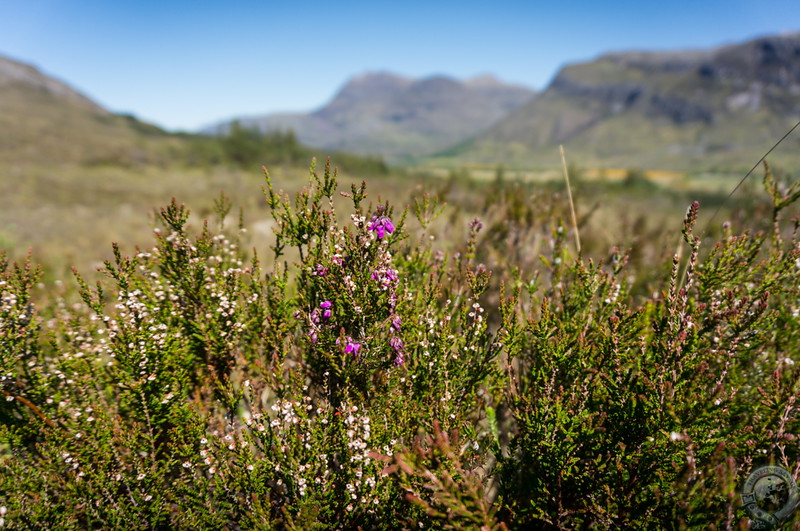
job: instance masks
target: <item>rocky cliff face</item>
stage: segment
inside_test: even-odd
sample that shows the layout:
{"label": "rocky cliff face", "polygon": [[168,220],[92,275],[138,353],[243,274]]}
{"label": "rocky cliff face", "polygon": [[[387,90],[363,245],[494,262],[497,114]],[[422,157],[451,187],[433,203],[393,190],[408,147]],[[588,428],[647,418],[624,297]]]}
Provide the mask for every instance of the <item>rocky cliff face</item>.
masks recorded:
{"label": "rocky cliff face", "polygon": [[594,83],[590,79],[579,82],[572,81],[569,69],[565,69],[554,81],[550,88],[570,97],[595,98],[605,102],[614,113],[636,106],[652,116],[665,116],[678,125],[692,122],[713,123],[720,113],[745,111],[756,112],[764,105],[779,106],[781,112],[800,111],[800,100],[793,105],[786,100],[792,96],[800,96],[800,34],[764,38],[707,52],[610,54],[599,59],[615,65],[620,81],[612,84]]}
{"label": "rocky cliff face", "polygon": [[742,90],[746,90],[754,83],[760,83],[763,87],[800,92],[800,34],[762,38],[739,45],[722,48],[700,63],[696,70],[698,76]]}
{"label": "rocky cliff face", "polygon": [[717,164],[728,154],[728,160],[739,160],[738,165],[758,158],[755,150],[766,150],[800,118],[800,34],[759,38],[745,43],[708,50],[665,52],[630,52],[606,54],[592,61],[565,66],[538,98],[473,141],[450,154],[490,162],[489,151],[499,158],[511,156],[523,162],[555,150],[563,143],[577,155],[598,164],[633,164],[681,166],[707,161]]}
{"label": "rocky cliff face", "polygon": [[694,122],[713,124],[721,113],[747,111],[756,112],[764,105],[779,105],[782,111],[790,110],[783,104],[788,96],[800,95],[800,34],[764,38],[733,46],[729,46],[710,51],[659,53],[620,53],[606,55],[591,63],[570,66],[562,70],[547,89],[569,98],[599,100],[613,115],[634,107],[652,117],[665,117],[679,125]]}

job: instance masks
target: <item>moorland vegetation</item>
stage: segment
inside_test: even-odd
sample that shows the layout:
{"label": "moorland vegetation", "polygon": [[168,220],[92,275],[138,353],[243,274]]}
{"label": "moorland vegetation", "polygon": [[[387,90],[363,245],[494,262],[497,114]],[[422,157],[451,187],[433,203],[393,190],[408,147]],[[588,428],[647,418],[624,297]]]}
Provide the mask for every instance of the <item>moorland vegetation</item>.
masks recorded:
{"label": "moorland vegetation", "polygon": [[[149,244],[113,244],[98,277],[87,267],[75,267],[72,278],[59,278],[59,269],[42,270],[31,257],[0,258],[0,517],[8,528],[233,528],[348,529],[715,528],[746,527],[748,518],[740,497],[743,483],[755,467],[775,463],[798,475],[798,395],[800,391],[800,247],[796,204],[800,189],[788,176],[764,167],[764,192],[732,199],[660,189],[638,176],[616,184],[583,181],[576,186],[577,219],[573,225],[563,186],[498,178],[483,184],[458,175],[403,184],[380,174],[366,184],[350,177],[343,187],[334,168],[311,169],[305,188],[267,174],[261,203],[235,213],[233,201],[223,193],[197,215],[176,199],[157,211]],[[248,209],[270,214],[268,244],[248,222]]]}

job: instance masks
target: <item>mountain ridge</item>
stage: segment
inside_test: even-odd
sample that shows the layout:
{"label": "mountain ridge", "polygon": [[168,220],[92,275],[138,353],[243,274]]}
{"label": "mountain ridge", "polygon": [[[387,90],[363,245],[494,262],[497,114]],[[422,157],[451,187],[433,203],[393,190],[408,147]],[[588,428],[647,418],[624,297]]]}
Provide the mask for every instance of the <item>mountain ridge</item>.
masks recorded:
{"label": "mountain ridge", "polygon": [[247,128],[255,128],[263,132],[292,129],[302,143],[319,148],[341,150],[370,155],[378,154],[392,159],[429,154],[461,141],[486,129],[536,96],[535,91],[520,86],[503,83],[493,76],[484,75],[461,82],[449,76],[437,75],[416,79],[387,72],[367,72],[353,77],[340,88],[328,103],[310,113],[283,113],[248,117],[222,122],[204,129],[205,133],[218,134],[226,132],[234,121]]}
{"label": "mountain ridge", "polygon": [[[614,52],[601,55],[593,60],[565,65],[538,97],[482,134],[440,153],[434,160],[455,160],[488,163],[557,165],[559,144],[584,165],[601,166],[686,169],[729,166],[739,169],[751,164],[800,119],[800,33],[764,37],[711,49],[658,52]],[[796,154],[785,148],[778,156],[792,163],[800,162]]]}
{"label": "mountain ridge", "polygon": [[[265,130],[295,131],[299,141],[320,150],[379,155],[391,162],[422,161],[433,166],[474,163],[520,167],[558,167],[558,145],[563,145],[571,159],[580,166],[680,170],[736,170],[748,168],[800,120],[800,32],[762,37],[707,49],[660,51],[614,51],[562,67],[543,91],[537,92],[485,75],[462,81],[441,74],[418,79],[385,72],[367,72],[349,79],[326,104],[308,113],[287,113],[241,118],[241,125]],[[0,129],[12,133],[0,136],[0,160],[15,161],[102,163],[160,160],[180,141],[159,128],[106,110],[67,84],[48,76],[35,67],[0,55]],[[800,165],[800,135],[792,135],[770,159]],[[224,122],[205,132],[223,133],[233,122]]]}

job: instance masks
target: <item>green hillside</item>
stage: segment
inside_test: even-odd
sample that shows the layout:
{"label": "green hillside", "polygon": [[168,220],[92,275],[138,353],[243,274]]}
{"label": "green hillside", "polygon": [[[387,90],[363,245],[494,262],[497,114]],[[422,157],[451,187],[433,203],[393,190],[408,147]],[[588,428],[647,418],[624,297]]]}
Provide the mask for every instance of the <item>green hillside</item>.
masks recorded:
{"label": "green hillside", "polygon": [[[800,34],[766,38],[714,50],[690,52],[608,54],[593,61],[564,67],[540,96],[486,133],[440,153],[433,161],[444,162],[462,161],[529,166],[554,166],[558,164],[558,145],[564,145],[571,158],[586,166],[633,167],[690,171],[705,170],[741,170],[751,166],[800,119]],[[799,135],[789,139],[772,159],[780,164],[795,165],[800,164]]]}

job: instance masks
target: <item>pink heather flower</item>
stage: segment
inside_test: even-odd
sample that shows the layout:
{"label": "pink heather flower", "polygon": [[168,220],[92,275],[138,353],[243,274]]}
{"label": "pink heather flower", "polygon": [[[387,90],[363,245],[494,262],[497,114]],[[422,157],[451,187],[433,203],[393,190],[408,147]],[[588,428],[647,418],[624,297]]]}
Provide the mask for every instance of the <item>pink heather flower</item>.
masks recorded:
{"label": "pink heather flower", "polygon": [[312,276],[317,276],[324,277],[328,272],[328,268],[320,264],[317,264],[314,271],[312,272]]}
{"label": "pink heather flower", "polygon": [[390,218],[387,216],[375,214],[367,225],[367,229],[375,232],[378,239],[382,239],[386,234],[393,232],[395,228]]}
{"label": "pink heather flower", "polygon": [[402,339],[398,336],[393,336],[390,340],[390,344],[393,349],[395,349],[399,354],[404,348],[404,343]]}
{"label": "pink heather flower", "polygon": [[403,365],[405,361],[404,350],[404,343],[402,339],[398,336],[393,336],[390,340],[390,346],[395,350],[396,354],[393,362],[395,366],[399,366]]}
{"label": "pink heather flower", "polygon": [[391,326],[390,324],[391,330],[390,328],[391,333],[399,332],[402,324],[402,320],[401,319],[398,315],[394,314],[391,319]]}

